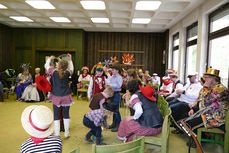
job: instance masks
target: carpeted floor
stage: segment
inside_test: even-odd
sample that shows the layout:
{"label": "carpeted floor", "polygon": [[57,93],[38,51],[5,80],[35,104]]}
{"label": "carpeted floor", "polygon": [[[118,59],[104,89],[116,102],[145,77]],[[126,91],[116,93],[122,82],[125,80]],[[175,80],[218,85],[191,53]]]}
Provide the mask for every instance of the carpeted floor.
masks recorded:
{"label": "carpeted floor", "polygon": [[[52,108],[52,104],[49,102],[32,103],[20,102],[15,102],[15,95],[10,95],[4,102],[0,102],[0,153],[15,153],[20,152],[20,146],[22,142],[26,140],[29,136],[24,130],[21,125],[21,121],[20,120],[21,114],[25,107],[35,104],[38,105],[45,105]],[[87,144],[87,143],[83,141],[84,136],[88,130],[87,128],[83,126],[82,122],[82,118],[85,113],[89,110],[88,106],[88,102],[85,100],[76,100],[76,97],[74,97],[74,103],[71,107],[70,112],[71,120],[71,124],[70,128],[71,136],[69,139],[64,139],[62,132],[61,134],[63,145],[63,153],[68,153],[74,149],[79,148],[81,153],[91,153],[91,144]],[[171,134],[169,142],[169,153],[187,153],[188,149],[186,146],[186,137],[183,135],[175,135]],[[108,144],[116,144],[121,142],[116,139],[116,133],[110,132],[110,130],[105,129],[103,132],[104,141]],[[209,153],[223,153],[222,146],[218,145],[204,145],[205,151]],[[159,152],[160,150],[159,148],[151,149],[146,149],[146,152]],[[121,112],[123,116],[127,112],[121,107]],[[196,152],[193,148],[190,153],[194,153]]]}

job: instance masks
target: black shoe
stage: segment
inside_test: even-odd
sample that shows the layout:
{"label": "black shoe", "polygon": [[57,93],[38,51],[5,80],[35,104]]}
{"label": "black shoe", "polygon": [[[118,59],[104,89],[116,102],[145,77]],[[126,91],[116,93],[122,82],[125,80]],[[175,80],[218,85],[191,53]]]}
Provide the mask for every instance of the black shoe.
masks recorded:
{"label": "black shoe", "polygon": [[189,140],[186,144],[189,148],[189,146],[192,148],[196,148],[197,147],[193,139]]}
{"label": "black shoe", "polygon": [[102,142],[98,144],[95,145],[107,145],[107,144]]}
{"label": "black shoe", "polygon": [[115,124],[112,123],[112,124],[108,126],[108,129],[112,129],[115,128]]}
{"label": "black shoe", "polygon": [[113,128],[112,127],[111,132],[117,132],[118,131],[118,127],[117,126]]}
{"label": "black shoe", "polygon": [[90,138],[84,137],[84,140],[90,144],[93,144],[94,143],[92,139]]}

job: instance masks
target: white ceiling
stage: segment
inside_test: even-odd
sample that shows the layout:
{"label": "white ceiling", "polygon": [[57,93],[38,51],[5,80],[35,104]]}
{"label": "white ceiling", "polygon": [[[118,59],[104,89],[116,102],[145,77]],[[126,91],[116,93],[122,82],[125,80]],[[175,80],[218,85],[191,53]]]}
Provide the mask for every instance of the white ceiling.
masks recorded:
{"label": "white ceiling", "polygon": [[[0,9],[0,22],[11,27],[42,28],[60,28],[83,29],[87,31],[115,31],[124,32],[122,31],[131,32],[162,32],[169,28],[198,6],[206,0],[159,0],[162,2],[159,8],[155,11],[139,11],[135,10],[135,5],[138,0],[102,0],[105,2],[106,8],[105,10],[84,10],[79,0],[47,0],[57,9],[51,10],[41,10],[35,9],[26,3],[25,4],[25,0],[0,0],[0,4],[4,5],[9,9]],[[102,23],[100,24],[96,24],[91,21],[90,17],[109,17],[110,23],[106,24]],[[148,24],[132,24],[131,22],[134,17],[143,18],[151,18],[151,22]],[[48,17],[53,16],[60,17],[58,16],[66,17],[70,19],[71,23],[57,23],[53,21]],[[10,16],[25,16],[33,20],[35,22],[18,22],[8,17]]]}

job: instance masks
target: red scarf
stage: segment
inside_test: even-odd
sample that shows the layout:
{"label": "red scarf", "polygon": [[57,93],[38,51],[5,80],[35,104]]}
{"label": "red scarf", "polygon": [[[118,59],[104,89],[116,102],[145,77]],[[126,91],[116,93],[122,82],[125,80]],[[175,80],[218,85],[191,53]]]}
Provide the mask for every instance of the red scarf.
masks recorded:
{"label": "red scarf", "polygon": [[36,144],[38,144],[44,141],[47,137],[43,138],[38,138],[31,136],[32,141]]}
{"label": "red scarf", "polygon": [[172,80],[167,80],[169,81],[163,81],[164,85],[166,85],[166,86],[170,84],[171,83],[173,83]]}
{"label": "red scarf", "polygon": [[83,78],[87,77],[88,74],[82,74],[82,78]]}

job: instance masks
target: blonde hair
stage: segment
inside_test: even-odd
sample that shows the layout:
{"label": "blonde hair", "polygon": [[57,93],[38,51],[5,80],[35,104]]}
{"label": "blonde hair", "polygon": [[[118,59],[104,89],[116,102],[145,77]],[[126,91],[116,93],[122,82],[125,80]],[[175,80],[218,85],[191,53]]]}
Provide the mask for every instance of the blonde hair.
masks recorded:
{"label": "blonde hair", "polygon": [[112,97],[114,94],[114,92],[111,86],[110,85],[106,85],[104,91],[102,91],[110,97]]}
{"label": "blonde hair", "polygon": [[62,80],[63,78],[65,73],[68,67],[68,61],[64,60],[60,60],[58,63],[58,70],[59,76]]}

